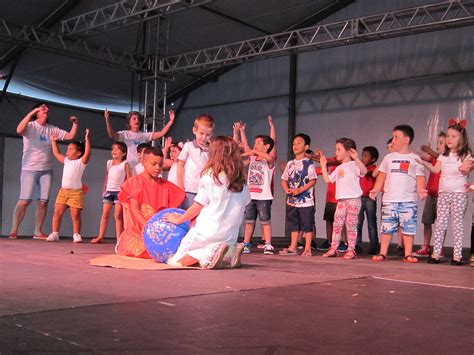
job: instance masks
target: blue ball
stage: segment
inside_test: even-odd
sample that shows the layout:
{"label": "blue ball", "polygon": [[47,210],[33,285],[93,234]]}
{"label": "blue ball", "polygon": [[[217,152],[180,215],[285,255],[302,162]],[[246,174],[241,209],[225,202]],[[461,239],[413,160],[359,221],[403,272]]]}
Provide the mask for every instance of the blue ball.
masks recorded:
{"label": "blue ball", "polygon": [[148,252],[152,258],[161,263],[166,263],[169,257],[175,254],[183,238],[187,233],[190,227],[189,221],[182,224],[177,225],[163,220],[163,216],[168,213],[173,213],[184,214],[185,210],[174,208],[169,208],[159,212],[149,219],[144,228],[144,242]]}

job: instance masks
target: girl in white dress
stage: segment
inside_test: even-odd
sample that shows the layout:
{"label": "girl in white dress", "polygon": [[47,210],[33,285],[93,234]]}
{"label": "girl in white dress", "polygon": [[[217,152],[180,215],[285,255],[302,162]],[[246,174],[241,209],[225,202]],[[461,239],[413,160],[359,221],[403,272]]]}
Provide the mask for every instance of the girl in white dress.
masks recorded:
{"label": "girl in white dress", "polygon": [[229,136],[219,136],[212,141],[209,148],[209,160],[202,173],[199,181],[198,192],[193,203],[183,215],[175,214],[167,214],[164,219],[175,224],[181,224],[196,217],[196,221],[182,241],[175,255],[167,262],[172,265],[183,266],[190,266],[198,264],[204,268],[236,267],[240,265],[240,256],[243,249],[241,245],[236,245],[239,229],[242,223],[245,207],[250,201],[250,195],[246,185],[242,162],[238,145]]}

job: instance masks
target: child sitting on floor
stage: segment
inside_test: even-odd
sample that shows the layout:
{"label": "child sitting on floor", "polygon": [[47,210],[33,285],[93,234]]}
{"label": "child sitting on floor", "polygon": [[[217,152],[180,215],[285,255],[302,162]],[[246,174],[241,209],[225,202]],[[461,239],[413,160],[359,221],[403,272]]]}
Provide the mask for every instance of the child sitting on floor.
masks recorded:
{"label": "child sitting on floor", "polygon": [[243,250],[243,245],[236,245],[237,239],[245,208],[250,201],[250,195],[246,185],[242,162],[238,145],[229,136],[219,136],[211,142],[209,149],[209,160],[203,170],[198,186],[198,191],[193,203],[183,215],[173,214],[166,214],[164,219],[175,224],[180,224],[197,217],[196,222],[183,239],[175,255],[169,259],[168,264],[180,266],[191,266],[197,264],[204,268],[231,268],[240,266],[240,257]]}
{"label": "child sitting on floor", "polygon": [[121,191],[119,194],[119,201],[124,207],[124,229],[117,242],[116,253],[120,255],[143,258],[150,258],[145,246],[143,236],[143,229],[147,221],[155,214],[161,210],[168,208],[178,207],[184,199],[184,191],[175,185],[159,177],[162,171],[163,158],[163,154],[160,148],[154,147],[149,147],[144,150],[143,162],[144,172],[127,180],[121,187]]}

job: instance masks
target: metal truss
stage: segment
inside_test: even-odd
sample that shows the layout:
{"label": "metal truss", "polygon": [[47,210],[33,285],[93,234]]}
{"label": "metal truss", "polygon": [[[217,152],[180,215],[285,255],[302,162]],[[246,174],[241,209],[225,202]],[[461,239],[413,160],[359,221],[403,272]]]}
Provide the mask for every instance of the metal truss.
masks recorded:
{"label": "metal truss", "polygon": [[46,29],[34,26],[22,26],[13,24],[9,24],[4,20],[0,19],[0,41],[2,41],[40,50],[62,55],[76,59],[80,59],[91,62],[130,71],[137,71],[141,72],[146,71],[146,66],[149,61],[149,57],[132,52],[120,49],[116,49],[88,42],[82,39],[77,38],[50,31]]}
{"label": "metal truss", "polygon": [[93,31],[96,32],[102,32],[118,28],[164,16],[193,7],[202,5],[210,2],[213,0],[125,0],[90,12],[89,12],[62,21],[62,34],[69,34],[85,33]]}
{"label": "metal truss", "polygon": [[399,10],[322,25],[256,38],[168,57],[162,58],[160,66],[162,74],[173,74],[181,72],[189,72],[236,64],[246,61],[285,55],[291,53],[321,49],[420,33],[470,25],[474,24],[474,0],[452,0],[451,1]]}

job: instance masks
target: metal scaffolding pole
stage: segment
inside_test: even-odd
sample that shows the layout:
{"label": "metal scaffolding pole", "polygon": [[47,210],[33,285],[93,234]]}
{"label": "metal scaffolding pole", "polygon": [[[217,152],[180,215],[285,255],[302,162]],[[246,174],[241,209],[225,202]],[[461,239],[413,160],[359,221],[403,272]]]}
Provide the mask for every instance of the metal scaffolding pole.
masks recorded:
{"label": "metal scaffolding pole", "polygon": [[358,43],[421,33],[470,25],[474,25],[474,0],[453,0],[451,1],[399,10],[368,16],[290,31],[195,51],[163,58],[161,74],[175,74],[232,65],[251,60],[256,60],[285,55],[292,53],[315,50]]}
{"label": "metal scaffolding pole", "polygon": [[[152,58],[149,63],[154,74],[152,78],[144,80],[144,110],[143,114],[144,118],[144,127],[146,131],[152,131],[161,130],[165,124],[167,99],[167,84],[166,80],[154,78],[159,78],[161,69],[160,65],[162,62],[158,59],[167,55],[168,51],[169,35],[169,20],[165,17],[157,17],[155,20],[147,22],[146,27],[147,33],[146,54]],[[165,142],[163,137],[162,144]]]}
{"label": "metal scaffolding pole", "polygon": [[143,21],[150,20],[194,7],[203,5],[211,2],[213,0],[125,0],[62,21],[62,34],[73,34],[93,32],[102,32],[131,25]]}

